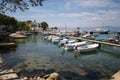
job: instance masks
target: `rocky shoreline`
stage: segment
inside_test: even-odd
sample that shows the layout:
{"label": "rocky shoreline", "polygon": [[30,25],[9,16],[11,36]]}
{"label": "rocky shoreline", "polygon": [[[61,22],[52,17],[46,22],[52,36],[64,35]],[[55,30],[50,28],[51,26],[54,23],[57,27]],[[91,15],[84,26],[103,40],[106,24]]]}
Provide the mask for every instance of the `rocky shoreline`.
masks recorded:
{"label": "rocky shoreline", "polygon": [[[16,73],[12,68],[10,69],[6,68],[6,65],[4,64],[6,64],[4,59],[3,59],[1,55],[0,56],[0,80],[59,80],[59,74],[56,72],[55,72],[48,74],[42,74],[42,71],[39,75],[37,74],[33,75],[35,76],[28,76],[30,77],[23,75],[18,75],[19,72]],[[28,73],[27,75],[29,75]]]}

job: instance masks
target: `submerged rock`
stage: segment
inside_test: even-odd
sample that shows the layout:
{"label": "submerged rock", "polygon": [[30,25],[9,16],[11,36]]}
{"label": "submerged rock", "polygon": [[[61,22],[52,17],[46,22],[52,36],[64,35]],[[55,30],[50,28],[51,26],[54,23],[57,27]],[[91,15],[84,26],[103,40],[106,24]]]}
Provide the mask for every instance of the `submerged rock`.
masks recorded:
{"label": "submerged rock", "polygon": [[53,73],[44,75],[43,77],[38,76],[30,78],[26,77],[20,78],[20,80],[58,80],[59,74],[55,72]]}
{"label": "submerged rock", "polygon": [[55,72],[53,74],[52,72],[46,80],[57,80],[59,76],[59,74]]}

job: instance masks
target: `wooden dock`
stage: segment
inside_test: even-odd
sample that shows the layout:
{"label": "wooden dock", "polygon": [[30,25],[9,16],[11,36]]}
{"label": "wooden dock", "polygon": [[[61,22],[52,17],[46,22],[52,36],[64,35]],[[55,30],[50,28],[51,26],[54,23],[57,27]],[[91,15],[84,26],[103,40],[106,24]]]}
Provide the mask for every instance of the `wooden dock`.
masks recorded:
{"label": "wooden dock", "polygon": [[75,37],[66,37],[68,38],[72,38],[73,39],[86,41],[95,43],[108,45],[111,46],[120,47],[120,45],[118,44],[111,43],[100,41],[93,40],[81,38]]}

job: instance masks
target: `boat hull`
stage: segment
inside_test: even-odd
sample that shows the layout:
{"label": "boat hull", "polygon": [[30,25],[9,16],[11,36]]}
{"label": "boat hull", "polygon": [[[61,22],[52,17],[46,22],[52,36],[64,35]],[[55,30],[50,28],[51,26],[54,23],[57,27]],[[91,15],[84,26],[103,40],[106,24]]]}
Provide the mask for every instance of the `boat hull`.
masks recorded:
{"label": "boat hull", "polygon": [[87,45],[79,47],[78,46],[76,51],[81,52],[87,52],[96,50],[96,48],[100,45],[98,44],[90,44],[92,45]]}

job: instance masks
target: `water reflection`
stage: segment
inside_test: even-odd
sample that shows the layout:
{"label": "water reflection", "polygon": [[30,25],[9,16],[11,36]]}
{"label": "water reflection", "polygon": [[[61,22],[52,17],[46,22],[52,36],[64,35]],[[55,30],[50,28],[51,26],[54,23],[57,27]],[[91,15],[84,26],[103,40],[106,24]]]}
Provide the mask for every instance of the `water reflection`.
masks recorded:
{"label": "water reflection", "polygon": [[[30,36],[19,43],[19,41],[18,40],[17,46],[13,52],[5,52],[8,53],[12,53],[12,55],[10,54],[4,54],[4,56],[3,56],[8,63],[8,65],[12,66],[12,68],[16,70],[20,76],[21,75],[25,72],[27,74],[35,75],[33,74],[36,73],[36,75],[38,70],[38,75],[43,72],[44,73],[51,71],[51,72],[54,71],[59,72],[60,76],[63,80],[84,80],[99,80],[103,78],[107,78],[106,80],[107,80],[110,75],[117,71],[120,70],[120,58],[117,58],[112,55],[105,54],[109,52],[105,52],[100,50],[99,49],[93,52],[81,53],[76,52],[72,51],[70,52],[66,52],[56,45],[52,44],[46,40],[40,38],[43,38],[39,35],[33,35],[35,36]],[[103,46],[103,50],[105,48],[112,49],[105,46]],[[111,53],[114,54],[114,53],[115,52]],[[102,79],[104,80],[106,79]],[[116,51],[116,48],[115,49]]]}
{"label": "water reflection", "polygon": [[67,51],[63,49],[61,52],[62,55],[69,54],[67,55],[72,54],[73,54],[75,58],[88,55],[95,54],[97,54],[99,50],[97,50],[86,52],[78,52],[73,50],[71,51]]}
{"label": "water reflection", "polygon": [[113,53],[117,53],[118,55],[120,52],[120,47],[110,46],[106,45],[102,45],[101,50],[105,51],[109,53],[109,52]]}
{"label": "water reflection", "polygon": [[114,53],[110,51],[106,50],[100,50],[103,52],[112,56],[117,57],[115,58],[120,58],[120,53]]}
{"label": "water reflection", "polygon": [[20,70],[17,74],[18,74],[18,76],[22,77],[26,76],[27,77],[31,77],[29,78],[37,76],[35,77],[39,76],[42,77],[48,74],[50,74],[56,71],[57,70],[51,69],[47,69],[49,70],[43,69],[38,69],[28,70],[22,69],[24,70]]}
{"label": "water reflection", "polygon": [[15,52],[17,47],[17,45],[13,45],[15,46],[4,46],[0,47],[0,54],[8,54],[12,52]]}
{"label": "water reflection", "polygon": [[14,39],[14,42],[17,44],[24,44],[25,43],[25,39]]}

